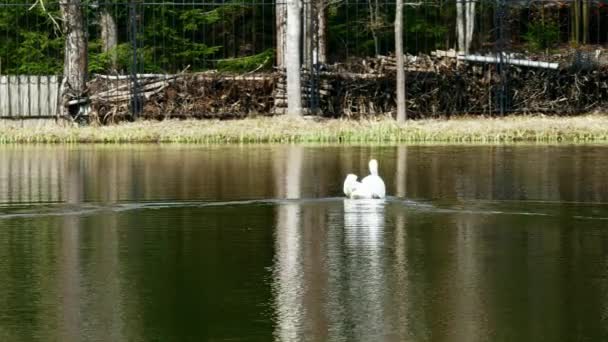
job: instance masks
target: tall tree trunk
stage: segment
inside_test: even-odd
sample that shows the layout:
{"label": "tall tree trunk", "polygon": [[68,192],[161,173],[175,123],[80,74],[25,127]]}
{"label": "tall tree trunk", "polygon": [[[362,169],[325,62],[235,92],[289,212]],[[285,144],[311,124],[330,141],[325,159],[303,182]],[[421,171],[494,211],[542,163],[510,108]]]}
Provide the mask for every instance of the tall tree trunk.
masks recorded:
{"label": "tall tree trunk", "polygon": [[456,25],[457,47],[457,51],[460,53],[465,53],[465,48],[466,44],[465,35],[466,31],[465,22],[465,17],[464,8],[463,4],[464,0],[456,0]]}
{"label": "tall tree trunk", "polygon": [[301,0],[288,0],[287,5],[287,26],[285,62],[287,77],[287,98],[288,105],[287,114],[293,116],[302,116],[301,77],[301,36]]}
{"label": "tall tree trunk", "polygon": [[317,24],[316,35],[316,43],[314,47],[314,52],[313,63],[318,63],[323,64],[327,63],[327,21],[326,0],[316,0],[316,20]]}
{"label": "tall tree trunk", "polygon": [[302,15],[303,19],[302,26],[302,32],[303,62],[304,68],[311,71],[313,60],[313,45],[312,38],[313,32],[312,21],[313,17],[312,13],[313,5],[311,1],[303,1],[302,3],[303,11]]}
{"label": "tall tree trunk", "polygon": [[117,56],[115,49],[117,45],[118,37],[117,39],[118,32],[116,23],[114,19],[110,13],[104,7],[100,11],[100,15],[99,24],[101,29],[102,51],[105,53],[110,53],[111,66],[114,70],[116,68]]}
{"label": "tall tree trunk", "polygon": [[465,29],[466,27],[465,36],[465,53],[467,54],[469,53],[473,37],[475,26],[475,16],[476,0],[466,0],[465,13]]}
{"label": "tall tree trunk", "polygon": [[404,122],[406,119],[405,87],[404,53],[403,52],[403,0],[397,0],[396,4],[395,27],[395,46],[396,60],[397,78],[396,82],[397,102],[397,113],[396,118],[398,122]]}
{"label": "tall tree trunk", "polygon": [[588,44],[589,42],[589,24],[590,26],[589,17],[589,9],[590,11],[589,4],[589,0],[582,0],[582,18],[583,22],[582,25],[583,35],[582,40],[584,44]]}
{"label": "tall tree trunk", "polygon": [[380,55],[380,51],[379,40],[377,32],[377,28],[380,26],[379,19],[379,4],[377,0],[376,0],[372,4],[372,0],[368,0],[368,5],[370,14],[370,29],[374,43],[375,54],[376,56]]}
{"label": "tall tree trunk", "polygon": [[456,31],[458,47],[457,48],[458,52],[468,54],[469,52],[473,37],[475,26],[475,16],[476,0],[456,0]]}
{"label": "tall tree trunk", "polygon": [[285,68],[285,60],[286,28],[287,8],[286,4],[282,1],[278,1],[275,6],[276,28],[276,64],[279,69]]}
{"label": "tall tree trunk", "polygon": [[572,17],[572,42],[577,46],[580,41],[580,0],[574,0],[572,3],[572,9],[571,7]]}
{"label": "tall tree trunk", "polygon": [[87,66],[87,42],[85,32],[84,20],[82,10],[82,3],[78,0],[65,0],[60,2],[60,9],[63,20],[63,28],[65,36],[65,48],[64,69],[62,87],[61,91],[62,99],[61,113],[65,114],[64,110],[67,108],[67,102],[71,99],[83,97],[86,90]]}

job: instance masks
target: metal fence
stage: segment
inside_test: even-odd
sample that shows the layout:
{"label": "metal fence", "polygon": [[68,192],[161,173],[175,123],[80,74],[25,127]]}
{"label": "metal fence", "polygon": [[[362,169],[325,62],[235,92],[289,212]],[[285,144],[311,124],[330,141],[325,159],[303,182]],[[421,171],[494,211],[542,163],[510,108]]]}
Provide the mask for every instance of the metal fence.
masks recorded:
{"label": "metal fence", "polygon": [[[608,95],[605,67],[608,63],[605,47],[608,41],[608,0],[423,0],[406,2],[404,10],[404,37],[407,79],[406,86],[408,111],[417,117],[465,113],[502,114],[509,112],[556,112],[577,113],[605,108]],[[281,75],[285,36],[285,3],[265,0],[155,1],[77,1],[86,21],[89,95],[114,93],[113,100],[99,96],[109,104],[98,102],[93,111],[147,113],[157,106],[157,111],[185,115],[190,110],[199,114],[244,106],[254,106],[256,112],[275,113],[281,102]],[[305,104],[316,113],[335,116],[345,115],[362,116],[391,112],[394,107],[394,67],[391,59],[394,51],[394,1],[360,0],[313,0],[302,2],[303,31],[301,60],[304,72]],[[22,117],[51,116],[56,114],[58,80],[63,71],[64,35],[58,1],[0,0],[0,75],[0,116]],[[203,106],[206,95],[228,99]],[[131,100],[118,107],[111,101],[125,98],[124,89]],[[254,99],[262,91],[264,100]],[[176,75],[181,75],[179,85],[175,84]]]}

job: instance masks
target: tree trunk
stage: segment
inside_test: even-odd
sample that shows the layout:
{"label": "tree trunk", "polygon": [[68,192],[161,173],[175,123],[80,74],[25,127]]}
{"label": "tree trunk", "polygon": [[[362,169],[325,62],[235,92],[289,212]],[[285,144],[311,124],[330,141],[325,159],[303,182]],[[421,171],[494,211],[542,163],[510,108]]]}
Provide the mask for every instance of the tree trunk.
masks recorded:
{"label": "tree trunk", "polygon": [[313,61],[313,46],[312,37],[313,33],[312,22],[312,10],[313,6],[311,1],[303,1],[302,4],[303,10],[302,16],[303,18],[301,35],[302,33],[303,60],[303,65],[306,70],[311,70]]}
{"label": "tree trunk", "polygon": [[104,7],[100,11],[100,15],[99,24],[101,28],[102,51],[105,53],[110,53],[111,67],[116,70],[117,55],[115,49],[117,45],[118,38],[117,37],[118,32],[116,23],[114,19],[110,13]]}
{"label": "tree trunk", "polygon": [[327,47],[326,43],[327,37],[327,30],[326,32],[327,24],[326,19],[327,21],[326,0],[316,0],[316,20],[317,24],[316,37],[316,43],[314,47],[314,57],[313,63],[318,63],[323,64],[327,63]]}
{"label": "tree trunk", "polygon": [[62,103],[60,113],[65,114],[63,110],[67,109],[67,102],[72,99],[83,97],[86,90],[87,66],[87,42],[85,32],[84,20],[80,0],[65,0],[60,2],[60,9],[63,20],[63,29],[65,36],[65,51],[63,79],[61,92],[62,98]]}
{"label": "tree trunk", "polygon": [[465,13],[465,25],[466,29],[465,34],[465,53],[467,54],[469,53],[473,37],[475,25],[475,14],[476,0],[466,0]]}
{"label": "tree trunk", "polygon": [[281,2],[277,2],[275,9],[276,13],[276,52],[276,66],[280,69],[285,68],[285,62],[286,26],[287,8],[285,2],[279,1]]}
{"label": "tree trunk", "polygon": [[589,42],[589,24],[590,26],[589,17],[589,0],[583,0],[582,3],[583,7],[582,8],[582,18],[583,22],[582,25],[583,35],[582,40],[584,44],[588,44]]}
{"label": "tree trunk", "polygon": [[293,116],[302,116],[301,78],[301,45],[300,47],[302,37],[301,30],[301,4],[300,0],[288,0],[287,5],[287,25],[285,61],[287,81],[287,101],[288,103],[287,114]]}
{"label": "tree trunk", "polygon": [[377,57],[380,53],[379,38],[378,39],[377,29],[380,25],[379,20],[379,5],[377,0],[372,5],[372,0],[368,0],[368,4],[370,15],[370,29],[374,43],[375,53]]}
{"label": "tree trunk", "polygon": [[456,23],[457,49],[458,53],[465,53],[465,48],[466,44],[465,37],[466,30],[465,23],[465,16],[463,2],[465,0],[456,0]]}
{"label": "tree trunk", "polygon": [[397,113],[396,118],[398,122],[404,122],[406,119],[405,87],[404,53],[403,52],[403,0],[397,0],[396,4],[395,27],[395,44],[396,62],[397,78],[396,82],[397,100]]}
{"label": "tree trunk", "polygon": [[580,41],[580,0],[575,0],[572,2],[572,6],[571,10],[573,18],[572,19],[572,42],[577,46]]}

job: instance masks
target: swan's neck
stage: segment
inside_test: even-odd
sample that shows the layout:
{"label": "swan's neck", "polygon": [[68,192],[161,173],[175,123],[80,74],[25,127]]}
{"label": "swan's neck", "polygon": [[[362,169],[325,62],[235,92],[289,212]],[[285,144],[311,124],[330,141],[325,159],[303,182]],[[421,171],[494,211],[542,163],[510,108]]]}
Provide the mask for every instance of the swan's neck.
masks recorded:
{"label": "swan's neck", "polygon": [[376,160],[372,160],[369,162],[369,166],[370,174],[373,175],[377,176],[378,174],[378,164]]}

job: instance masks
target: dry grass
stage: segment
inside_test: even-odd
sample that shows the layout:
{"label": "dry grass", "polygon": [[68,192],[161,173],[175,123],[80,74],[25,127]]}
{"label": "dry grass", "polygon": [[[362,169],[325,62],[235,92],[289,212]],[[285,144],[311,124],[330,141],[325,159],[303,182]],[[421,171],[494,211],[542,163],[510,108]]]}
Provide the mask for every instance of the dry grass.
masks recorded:
{"label": "dry grass", "polygon": [[513,116],[502,118],[467,117],[455,119],[433,119],[409,121],[402,125],[397,125],[392,119],[381,119],[372,121],[292,119],[283,117],[220,121],[216,120],[197,121],[193,120],[182,121],[174,120],[160,122],[146,121],[99,127],[68,127],[56,125],[48,125],[24,127],[5,122],[0,122],[0,143],[121,143],[164,142],[187,143],[248,143],[277,142],[441,142],[459,143],[526,142],[608,142],[608,115],[588,115],[575,117]]}

